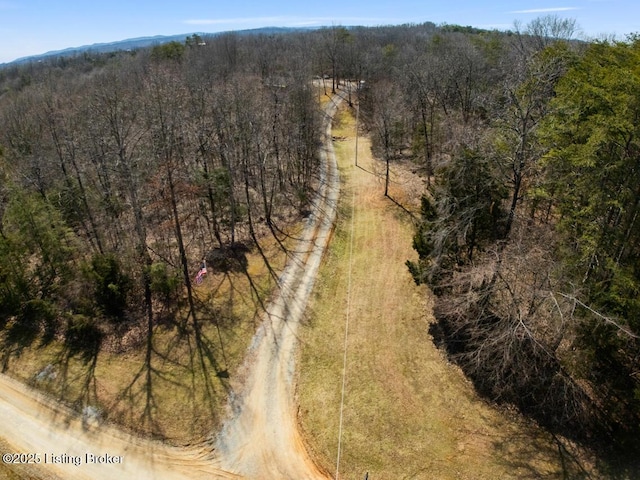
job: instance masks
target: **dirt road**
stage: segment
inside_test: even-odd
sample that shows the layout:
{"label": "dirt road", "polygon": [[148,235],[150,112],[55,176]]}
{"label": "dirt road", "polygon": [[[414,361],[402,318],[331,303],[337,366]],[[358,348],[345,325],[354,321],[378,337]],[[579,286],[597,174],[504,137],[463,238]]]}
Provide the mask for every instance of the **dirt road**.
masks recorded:
{"label": "dirt road", "polygon": [[308,219],[300,242],[280,279],[280,289],[264,315],[264,320],[254,339],[243,370],[245,382],[238,387],[230,405],[231,414],[222,431],[214,440],[215,450],[209,445],[188,448],[175,448],[161,443],[141,439],[105,425],[89,425],[74,413],[35,391],[4,375],[0,375],[0,435],[12,451],[0,454],[16,453],[33,454],[23,458],[36,462],[34,474],[48,478],[105,480],[110,479],[165,480],[250,478],[271,479],[323,479],[327,477],[321,473],[308,456],[297,427],[294,397],[296,331],[309,297],[321,259],[333,228],[338,197],[338,174],[331,138],[331,120],[341,100],[337,98],[325,110],[324,130],[325,134],[319,194],[315,201],[314,212]]}
{"label": "dirt road", "polygon": [[0,379],[0,412],[2,436],[12,450],[1,454],[14,453],[33,454],[29,459],[35,463],[35,473],[47,477],[84,480],[141,479],[183,480],[192,479],[231,479],[240,477],[221,471],[204,448],[182,449],[134,437],[111,427],[84,424],[78,415],[63,407],[55,404],[42,395],[3,375]]}
{"label": "dirt road", "polygon": [[309,457],[298,430],[294,399],[295,351],[298,342],[297,331],[317,274],[322,257],[329,240],[335,219],[339,192],[339,181],[331,137],[331,121],[342,99],[335,95],[325,110],[324,129],[323,168],[320,179],[321,187],[300,242],[280,279],[280,289],[265,313],[263,322],[255,337],[245,365],[245,382],[230,406],[230,417],[215,441],[216,454],[224,469],[238,473],[248,478],[273,479],[326,479]]}

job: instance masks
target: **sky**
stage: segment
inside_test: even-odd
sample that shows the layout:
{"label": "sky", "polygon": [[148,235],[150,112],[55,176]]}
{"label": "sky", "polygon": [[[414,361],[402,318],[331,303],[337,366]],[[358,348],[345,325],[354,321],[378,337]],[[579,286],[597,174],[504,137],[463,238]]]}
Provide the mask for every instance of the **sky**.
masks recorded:
{"label": "sky", "polygon": [[513,29],[515,20],[524,25],[538,17],[548,15],[575,19],[584,36],[591,38],[616,35],[621,40],[629,33],[640,32],[640,1],[634,0],[365,0],[331,1],[273,0],[65,0],[0,0],[0,63],[9,62],[18,58],[67,48],[147,36],[183,34],[198,32],[210,33],[273,26],[295,27],[302,26],[363,25],[367,26],[430,22],[465,25],[490,29]]}

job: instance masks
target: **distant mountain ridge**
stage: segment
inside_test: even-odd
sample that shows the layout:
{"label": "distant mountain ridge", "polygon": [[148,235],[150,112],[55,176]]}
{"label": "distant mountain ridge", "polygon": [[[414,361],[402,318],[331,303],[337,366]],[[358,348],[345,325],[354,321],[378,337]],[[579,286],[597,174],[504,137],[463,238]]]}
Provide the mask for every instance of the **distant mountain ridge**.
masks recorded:
{"label": "distant mountain ridge", "polygon": [[5,64],[6,65],[31,62],[53,57],[66,56],[72,56],[81,53],[87,52],[106,53],[118,51],[134,50],[174,41],[184,42],[188,36],[197,35],[204,37],[209,37],[222,35],[230,33],[236,33],[242,35],[258,35],[262,34],[266,35],[302,31],[306,31],[323,27],[262,27],[262,28],[211,33],[201,32],[194,32],[182,34],[170,35],[161,35],[131,38],[112,42],[91,44],[77,47],[70,47],[65,49],[46,52],[46,53],[22,57]]}

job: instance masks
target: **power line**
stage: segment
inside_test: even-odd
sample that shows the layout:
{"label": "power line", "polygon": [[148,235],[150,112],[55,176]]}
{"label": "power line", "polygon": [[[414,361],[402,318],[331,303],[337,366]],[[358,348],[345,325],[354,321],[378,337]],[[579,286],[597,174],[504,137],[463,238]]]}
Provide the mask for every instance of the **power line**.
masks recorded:
{"label": "power line", "polygon": [[346,317],[345,322],[344,348],[342,388],[341,394],[340,413],[338,439],[338,445],[335,480],[339,480],[339,471],[342,443],[343,418],[346,381],[347,355],[349,324],[351,309],[351,293],[352,279],[353,257],[354,231],[355,207],[355,186],[354,184],[352,194],[350,234],[349,259],[347,295]]}

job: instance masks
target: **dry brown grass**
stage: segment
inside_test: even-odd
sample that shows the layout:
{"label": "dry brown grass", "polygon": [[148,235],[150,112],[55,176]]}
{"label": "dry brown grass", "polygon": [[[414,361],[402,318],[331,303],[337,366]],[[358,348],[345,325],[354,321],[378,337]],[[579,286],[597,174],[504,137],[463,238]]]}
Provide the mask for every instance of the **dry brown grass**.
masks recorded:
{"label": "dry brown grass", "polygon": [[[188,320],[186,330],[182,330],[172,323],[160,322],[155,326],[151,362],[152,372],[148,378],[145,363],[146,346],[144,329],[128,333],[139,337],[132,348],[120,353],[111,348],[103,348],[94,359],[87,360],[78,355],[69,357],[62,343],[57,341],[45,346],[34,345],[7,357],[6,373],[49,392],[55,397],[79,410],[88,404],[101,409],[104,418],[134,432],[165,438],[176,444],[185,444],[203,440],[218,428],[228,400],[231,382],[237,375],[258,322],[258,315],[275,284],[259,254],[253,252],[248,255],[248,276],[243,273],[217,274],[210,272],[204,283],[195,289],[198,307],[197,316],[201,328],[199,344],[194,333],[192,317]],[[262,247],[276,273],[282,270],[286,257],[273,238],[265,237]],[[53,365],[57,378],[43,382],[34,382],[35,377],[49,364]]]}
{"label": "dry brown grass", "polygon": [[[563,461],[551,436],[520,419],[517,415],[496,410],[479,399],[459,369],[448,363],[434,345],[428,329],[432,320],[429,293],[422,287],[416,287],[405,266],[405,261],[416,257],[411,245],[413,230],[409,215],[401,208],[383,196],[382,166],[371,158],[369,141],[359,138],[358,168],[353,166],[355,148],[353,115],[343,111],[334,129],[335,144],[342,180],[341,205],[336,232],[318,281],[306,326],[303,331],[299,387],[300,421],[311,449],[323,467],[335,475],[337,455],[346,312],[349,304],[350,313],[347,348],[346,380],[340,478],[362,479],[367,471],[373,480],[413,478],[445,479],[563,478]],[[408,190],[418,182],[410,168],[395,168],[389,195],[410,211],[416,211],[418,198]],[[353,258],[349,257],[352,220],[354,225]],[[352,261],[351,294],[348,301],[349,261]],[[577,467],[565,458],[565,467],[570,474]],[[355,211],[352,219],[351,198],[355,198]]]}

